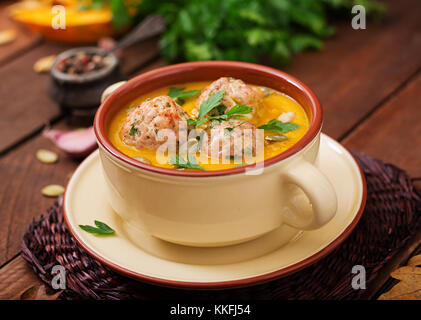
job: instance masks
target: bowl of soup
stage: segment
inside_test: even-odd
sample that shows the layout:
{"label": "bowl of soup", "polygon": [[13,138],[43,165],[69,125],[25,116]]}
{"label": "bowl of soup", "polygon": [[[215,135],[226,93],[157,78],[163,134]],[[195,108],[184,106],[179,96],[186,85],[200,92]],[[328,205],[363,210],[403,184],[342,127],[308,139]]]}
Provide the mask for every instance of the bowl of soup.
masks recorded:
{"label": "bowl of soup", "polygon": [[[285,224],[300,230],[317,229],[329,222],[336,212],[336,195],[329,181],[314,164],[317,158],[322,124],[322,109],[316,95],[299,80],[281,71],[256,64],[228,61],[204,61],[171,65],[142,74],[125,83],[108,96],[97,111],[94,124],[108,196],[106,200],[133,232],[144,232],[166,241],[189,246],[222,246],[235,244],[254,239]],[[304,203],[297,203],[298,198],[305,199]]]}

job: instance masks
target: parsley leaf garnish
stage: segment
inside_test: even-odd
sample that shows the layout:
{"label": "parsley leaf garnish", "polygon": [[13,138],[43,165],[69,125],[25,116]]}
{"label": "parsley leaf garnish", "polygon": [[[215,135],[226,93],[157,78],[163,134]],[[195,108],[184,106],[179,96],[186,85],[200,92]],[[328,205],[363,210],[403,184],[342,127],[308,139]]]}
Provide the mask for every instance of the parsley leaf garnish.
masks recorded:
{"label": "parsley leaf garnish", "polygon": [[[212,94],[206,101],[202,102],[200,106],[199,113],[196,119],[187,119],[189,125],[192,125],[197,127],[210,120],[220,120],[218,121],[226,120],[243,116],[245,114],[251,113],[254,110],[250,107],[245,105],[236,105],[232,107],[229,111],[225,112],[226,106],[221,105],[221,101],[224,95],[225,95],[225,91],[219,91]],[[215,116],[203,117],[207,114],[217,107],[220,114]]]}
{"label": "parsley leaf garnish", "polygon": [[115,233],[115,230],[114,230],[106,224],[102,222],[95,220],[94,222],[96,226],[97,227],[86,225],[79,225],[80,228],[87,232],[100,235],[111,235]]}
{"label": "parsley leaf garnish", "polygon": [[223,114],[215,116],[206,117],[200,120],[188,119],[188,123],[192,125],[199,126],[206,122],[210,120],[224,121],[228,120],[232,118],[236,118],[241,117],[245,114],[251,113],[253,109],[252,108],[245,105],[236,105],[227,112]]}
{"label": "parsley leaf garnish", "polygon": [[201,120],[204,116],[212,110],[220,105],[221,105],[221,101],[224,95],[225,95],[225,91],[219,91],[214,93],[208,98],[208,99],[201,103],[199,110],[198,117],[197,115],[197,120]]}
{"label": "parsley leaf garnish", "polygon": [[130,129],[129,134],[131,136],[133,136],[139,133],[139,130],[135,127],[135,123],[133,123]]}
{"label": "parsley leaf garnish", "polygon": [[182,104],[184,103],[184,99],[192,97],[200,93],[202,91],[200,90],[196,90],[186,91],[182,91],[186,88],[181,88],[171,87],[169,91],[168,96],[175,100],[178,103]]}
{"label": "parsley leaf garnish", "polygon": [[259,126],[258,128],[277,132],[286,133],[288,132],[297,130],[301,126],[296,124],[288,122],[284,122],[274,119],[272,119],[266,124]]}
{"label": "parsley leaf garnish", "polygon": [[187,156],[187,160],[185,159],[181,156],[180,155],[174,156],[170,159],[169,163],[174,165],[178,167],[179,168],[191,169],[202,170],[204,171],[205,169],[199,166],[195,157],[189,154]]}
{"label": "parsley leaf garnish", "polygon": [[225,113],[225,115],[229,116],[242,115],[251,113],[253,110],[253,108],[246,105],[235,105],[235,106],[231,108],[228,112]]}

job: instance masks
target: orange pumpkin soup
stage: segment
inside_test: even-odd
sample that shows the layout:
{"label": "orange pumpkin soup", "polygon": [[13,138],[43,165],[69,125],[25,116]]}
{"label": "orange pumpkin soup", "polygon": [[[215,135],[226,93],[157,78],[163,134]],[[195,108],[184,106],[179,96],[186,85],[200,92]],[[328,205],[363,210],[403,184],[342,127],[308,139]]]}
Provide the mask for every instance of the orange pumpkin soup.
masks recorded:
{"label": "orange pumpkin soup", "polygon": [[241,165],[232,157],[225,163],[213,163],[208,159],[199,158],[191,159],[189,157],[173,160],[168,163],[159,163],[157,159],[157,146],[163,142],[151,139],[158,129],[175,128],[177,119],[187,121],[189,130],[196,128],[206,130],[216,125],[222,127],[226,136],[235,133],[241,134],[240,128],[248,128],[252,130],[264,129],[264,160],[273,157],[287,150],[299,141],[309,129],[309,121],[303,108],[292,98],[284,94],[271,89],[246,84],[240,80],[229,78],[221,78],[213,82],[193,82],[162,88],[141,96],[115,114],[108,129],[108,136],[113,145],[123,153],[140,161],[167,168],[191,170],[219,170],[228,169]]}

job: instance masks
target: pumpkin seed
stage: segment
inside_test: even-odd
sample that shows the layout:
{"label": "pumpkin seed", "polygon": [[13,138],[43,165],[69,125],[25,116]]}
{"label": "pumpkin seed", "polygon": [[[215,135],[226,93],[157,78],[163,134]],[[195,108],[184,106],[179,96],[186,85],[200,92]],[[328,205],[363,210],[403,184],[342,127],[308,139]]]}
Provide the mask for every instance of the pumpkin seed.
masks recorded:
{"label": "pumpkin seed", "polygon": [[270,135],[265,137],[265,140],[271,142],[279,142],[284,141],[288,139],[285,135]]}
{"label": "pumpkin seed", "polygon": [[43,57],[36,61],[33,67],[34,71],[35,71],[38,73],[46,72],[50,71],[51,68],[55,61],[56,57],[56,55],[51,55],[49,56]]}
{"label": "pumpkin seed", "polygon": [[36,153],[36,158],[43,163],[47,163],[48,164],[57,162],[58,158],[58,155],[54,152],[49,150],[43,149],[39,149]]}
{"label": "pumpkin seed", "polygon": [[49,185],[43,188],[41,191],[44,196],[51,197],[55,197],[59,196],[64,193],[65,189],[64,187],[60,185],[52,184],[53,185]]}
{"label": "pumpkin seed", "polygon": [[132,157],[135,159],[143,163],[147,164],[151,164],[151,161],[149,159],[139,156],[135,156],[137,157]]}
{"label": "pumpkin seed", "polygon": [[8,30],[4,30],[0,31],[0,45],[6,44],[11,42],[15,40],[16,38],[16,31],[12,29],[6,29]]}

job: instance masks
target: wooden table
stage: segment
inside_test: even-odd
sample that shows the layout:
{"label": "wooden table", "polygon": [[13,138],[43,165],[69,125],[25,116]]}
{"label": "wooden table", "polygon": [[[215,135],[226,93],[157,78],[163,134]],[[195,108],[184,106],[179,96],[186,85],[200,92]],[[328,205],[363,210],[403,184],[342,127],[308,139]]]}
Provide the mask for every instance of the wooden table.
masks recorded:
{"label": "wooden table", "polygon": [[[323,131],[352,150],[363,152],[405,169],[411,177],[421,177],[421,72],[421,2],[417,0],[388,1],[388,15],[382,23],[368,22],[366,30],[353,30],[349,21],[339,25],[335,36],[326,41],[324,50],[319,52],[308,52],[295,57],[285,71],[304,81],[316,92],[322,102],[325,114]],[[12,44],[0,46],[0,251],[0,299],[16,299],[26,289],[40,282],[20,256],[20,244],[23,233],[32,219],[45,211],[55,200],[41,196],[40,189],[46,185],[55,183],[64,185],[70,174],[79,164],[61,153],[40,133],[47,124],[61,129],[68,127],[59,108],[46,94],[48,75],[35,73],[32,68],[35,61],[44,56],[58,53],[67,48],[63,45],[49,43],[19,27],[7,18],[3,3],[0,7],[0,30],[14,27],[18,32],[18,37]],[[129,77],[163,65],[156,39],[124,51],[123,70]],[[406,260],[411,253],[421,242],[421,235],[413,239],[409,247],[385,268],[375,287],[367,289],[367,298],[373,297],[388,278],[390,271]],[[54,150],[60,154],[59,163],[52,165],[42,164],[34,156],[39,147]]]}

